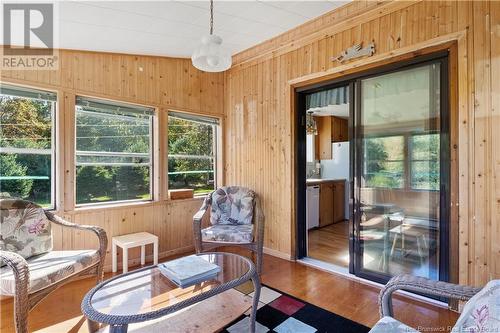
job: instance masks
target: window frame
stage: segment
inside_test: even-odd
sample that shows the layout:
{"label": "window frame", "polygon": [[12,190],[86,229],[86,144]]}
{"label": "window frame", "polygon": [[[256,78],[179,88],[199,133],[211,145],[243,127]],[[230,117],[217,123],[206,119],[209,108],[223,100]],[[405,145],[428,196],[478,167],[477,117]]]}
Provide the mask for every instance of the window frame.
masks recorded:
{"label": "window frame", "polygon": [[[74,116],[73,123],[74,129],[73,152],[73,168],[74,172],[73,183],[74,185],[72,189],[74,194],[73,199],[74,210],[78,210],[96,208],[134,205],[135,204],[149,204],[156,201],[155,182],[156,169],[155,158],[155,138],[158,119],[158,110],[156,107],[123,101],[115,100],[99,97],[90,96],[82,94],[75,94],[73,108]],[[149,139],[149,175],[150,179],[149,184],[149,191],[150,197],[147,199],[129,199],[98,202],[86,203],[77,203],[77,173],[76,171],[78,166],[77,159],[78,152],[77,147],[77,105],[77,98],[85,99],[103,102],[105,104],[114,104],[118,106],[123,105],[128,105],[132,107],[136,106],[138,108],[147,108],[152,110],[151,118],[149,121]]]}
{"label": "window frame", "polygon": [[[188,121],[196,122],[196,120],[188,119],[187,118],[206,118],[214,120],[214,124],[211,124],[213,128],[213,139],[212,146],[213,153],[212,157],[213,161],[213,172],[214,188],[214,192],[222,181],[218,170],[223,167],[220,163],[222,154],[221,142],[222,124],[222,120],[220,116],[188,111],[173,109],[167,110],[165,119],[167,131],[166,142],[166,159],[165,170],[161,170],[166,174],[165,184],[166,182],[166,197],[170,202],[170,192],[169,179],[170,179],[168,163],[171,155],[168,147],[169,131],[168,132],[169,124],[169,118],[171,113],[182,115],[182,114],[186,115],[186,119],[181,117],[176,117]],[[192,198],[196,199],[206,197],[211,192],[207,193],[194,194]],[[200,124],[208,125],[208,122],[199,121]],[[179,202],[179,199],[174,200]],[[176,118],[174,114],[172,117]]]}
{"label": "window frame", "polygon": [[[43,207],[44,210],[50,211],[54,211],[58,209],[58,188],[59,180],[57,179],[57,167],[59,166],[58,155],[59,143],[60,141],[57,135],[59,131],[59,121],[58,117],[60,98],[59,92],[55,90],[30,86],[22,85],[5,81],[0,84],[0,87],[7,87],[11,89],[16,89],[23,90],[21,89],[32,90],[40,94],[44,93],[56,96],[54,100],[40,98],[38,99],[30,97],[21,97],[29,99],[47,101],[51,101],[51,136],[51,145],[50,149],[18,148],[4,147],[0,147],[0,153],[11,154],[47,155],[50,155],[50,203],[47,207]],[[37,154],[33,152],[35,150],[50,150],[50,154]],[[6,96],[19,97],[14,95],[4,94]],[[18,152],[7,152],[12,149],[16,150]],[[27,153],[23,153],[23,151],[27,151]]]}

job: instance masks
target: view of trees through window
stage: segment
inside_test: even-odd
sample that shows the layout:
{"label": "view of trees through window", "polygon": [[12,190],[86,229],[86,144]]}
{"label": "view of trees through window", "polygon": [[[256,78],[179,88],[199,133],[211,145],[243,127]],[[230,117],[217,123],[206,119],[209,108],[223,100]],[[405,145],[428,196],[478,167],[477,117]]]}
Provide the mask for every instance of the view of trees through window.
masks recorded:
{"label": "view of trees through window", "polygon": [[366,148],[364,150],[367,155],[364,160],[366,161],[365,171],[366,179],[369,187],[404,188],[404,136],[390,136],[388,137],[383,137],[369,138],[365,139]]}
{"label": "view of trees through window", "polygon": [[181,189],[186,188],[193,189],[195,193],[199,195],[208,193],[215,188],[215,143],[217,124],[217,120],[212,118],[188,116],[184,119],[182,115],[176,116],[170,114],[168,120],[168,173],[169,189]]}
{"label": "view of trees through window", "polygon": [[[8,196],[26,199],[37,203],[45,207],[52,207],[52,138],[53,118],[55,107],[55,94],[47,94],[41,93],[37,98],[37,92],[28,92],[18,91],[16,95],[6,94],[3,86],[0,99],[0,191],[2,196]],[[45,98],[40,95],[50,96]]]}
{"label": "view of trees through window", "polygon": [[[366,154],[365,161],[364,171],[366,186],[372,187],[389,188],[408,188],[420,190],[439,190],[440,179],[439,160],[440,151],[439,140],[439,134],[434,134],[429,134],[399,135],[380,137],[370,137],[363,140],[366,146],[364,150]],[[405,147],[407,148],[408,154],[405,153]],[[406,158],[410,159],[408,164]]]}
{"label": "view of trees through window", "polygon": [[152,113],[136,111],[127,111],[127,107],[109,104],[91,102],[79,100],[76,107],[76,204],[83,204],[126,200],[151,199],[150,181],[151,177],[151,161]]}
{"label": "view of trees through window", "polygon": [[425,134],[423,135],[413,135],[410,142],[411,162],[410,168],[411,172],[411,186],[413,189],[430,190],[440,190],[440,145],[439,134]]}

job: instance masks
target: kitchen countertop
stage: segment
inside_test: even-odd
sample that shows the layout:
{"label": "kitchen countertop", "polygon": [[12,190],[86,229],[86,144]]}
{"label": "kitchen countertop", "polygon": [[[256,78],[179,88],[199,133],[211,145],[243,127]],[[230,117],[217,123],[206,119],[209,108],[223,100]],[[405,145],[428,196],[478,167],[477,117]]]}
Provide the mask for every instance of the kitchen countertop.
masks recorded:
{"label": "kitchen countertop", "polygon": [[312,185],[317,185],[322,183],[333,182],[344,182],[347,180],[345,179],[332,179],[326,178],[328,179],[321,179],[311,178],[306,180],[306,184],[309,186]]}

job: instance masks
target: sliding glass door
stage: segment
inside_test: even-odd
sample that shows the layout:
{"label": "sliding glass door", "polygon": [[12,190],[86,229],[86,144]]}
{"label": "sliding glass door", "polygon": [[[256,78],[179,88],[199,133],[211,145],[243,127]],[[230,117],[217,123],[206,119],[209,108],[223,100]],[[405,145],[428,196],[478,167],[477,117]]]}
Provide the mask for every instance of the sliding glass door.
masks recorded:
{"label": "sliding glass door", "polygon": [[354,176],[354,270],[357,275],[383,282],[392,276],[403,273],[427,277],[437,280],[447,280],[449,205],[449,138],[447,104],[447,65],[445,58],[383,74],[357,79],[355,83],[356,101],[352,142],[355,148],[353,172]]}

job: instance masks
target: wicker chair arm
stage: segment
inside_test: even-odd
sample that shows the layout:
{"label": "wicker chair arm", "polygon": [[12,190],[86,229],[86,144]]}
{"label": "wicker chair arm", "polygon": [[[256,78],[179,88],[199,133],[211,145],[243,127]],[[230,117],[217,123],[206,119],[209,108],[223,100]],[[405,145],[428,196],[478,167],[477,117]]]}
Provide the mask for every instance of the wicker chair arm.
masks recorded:
{"label": "wicker chair arm", "polygon": [[198,212],[193,216],[193,221],[195,225],[196,226],[200,226],[201,228],[201,223],[204,216],[208,209],[208,208],[211,204],[211,194],[210,194],[206,196],[202,205]]}
{"label": "wicker chair arm", "polygon": [[381,291],[379,295],[380,317],[393,316],[392,295],[396,290],[402,290],[424,294],[433,296],[437,296],[466,301],[473,297],[477,293],[482,289],[469,286],[465,286],[441,281],[437,281],[422,277],[419,277],[405,274],[393,277],[385,286]]}
{"label": "wicker chair arm", "polygon": [[102,258],[106,252],[107,248],[108,240],[106,232],[103,228],[97,226],[87,225],[83,225],[74,223],[67,221],[56,215],[51,212],[45,212],[46,216],[51,222],[62,226],[76,229],[80,230],[89,231],[95,233],[99,240],[99,251]]}
{"label": "wicker chair arm", "polygon": [[196,252],[199,253],[202,251],[202,245],[201,226],[203,218],[207,211],[209,206],[211,205],[211,202],[212,192],[206,196],[201,207],[197,213],[193,216],[193,233],[195,248]]}
{"label": "wicker chair arm", "polygon": [[16,295],[26,295],[26,301],[29,287],[29,269],[27,261],[23,257],[16,253],[8,251],[0,250],[0,258],[2,262],[3,262],[12,269],[15,281]]}

